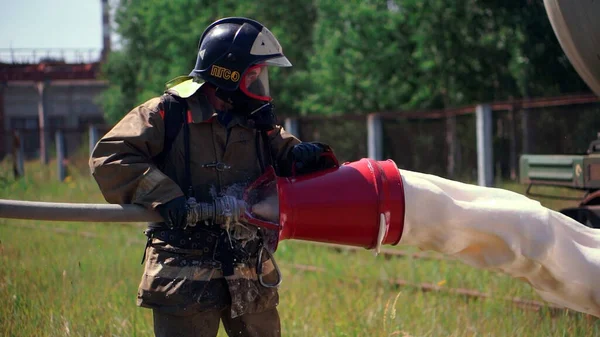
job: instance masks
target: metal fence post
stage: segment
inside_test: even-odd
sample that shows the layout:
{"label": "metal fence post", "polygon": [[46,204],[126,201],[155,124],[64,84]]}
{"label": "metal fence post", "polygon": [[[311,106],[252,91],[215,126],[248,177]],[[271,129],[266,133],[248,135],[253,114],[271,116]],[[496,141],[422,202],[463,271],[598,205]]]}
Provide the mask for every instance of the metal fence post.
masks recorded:
{"label": "metal fence post", "polygon": [[375,160],[383,160],[383,132],[381,116],[373,113],[368,115],[367,120],[367,139],[368,157]]}
{"label": "metal fence post", "polygon": [[91,157],[91,155],[97,142],[98,142],[98,128],[94,125],[90,125],[89,128],[89,153]]}
{"label": "metal fence post", "polygon": [[477,145],[477,163],[478,185],[492,188],[494,179],[493,172],[492,122],[492,110],[490,105],[486,104],[476,106],[476,123]]}
{"label": "metal fence post", "polygon": [[19,130],[15,130],[13,142],[18,142],[15,144],[13,143],[13,151],[15,158],[13,158],[14,162],[14,171],[15,179],[24,176],[24,148],[22,138]]}
{"label": "metal fence post", "polygon": [[66,176],[65,160],[64,145],[64,136],[61,130],[57,130],[55,134],[56,151],[57,161],[57,168],[58,178],[61,182],[65,180]]}
{"label": "metal fence post", "polygon": [[286,118],[284,122],[284,127],[286,131],[299,138],[300,137],[299,132],[299,126],[298,119],[296,118]]}
{"label": "metal fence post", "polygon": [[49,144],[49,129],[47,123],[47,104],[48,96],[47,91],[49,82],[37,82],[36,85],[38,93],[38,117],[39,133],[40,159],[42,164],[48,164],[48,152],[47,148]]}

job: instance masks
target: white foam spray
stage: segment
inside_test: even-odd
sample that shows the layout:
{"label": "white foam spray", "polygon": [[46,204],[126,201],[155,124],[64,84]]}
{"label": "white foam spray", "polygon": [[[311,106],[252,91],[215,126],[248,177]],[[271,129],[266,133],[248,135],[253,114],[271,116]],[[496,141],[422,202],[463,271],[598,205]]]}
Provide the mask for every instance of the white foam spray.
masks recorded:
{"label": "white foam spray", "polygon": [[257,203],[252,206],[252,212],[257,216],[261,218],[275,223],[279,223],[279,202],[277,194],[272,194],[263,200]]}

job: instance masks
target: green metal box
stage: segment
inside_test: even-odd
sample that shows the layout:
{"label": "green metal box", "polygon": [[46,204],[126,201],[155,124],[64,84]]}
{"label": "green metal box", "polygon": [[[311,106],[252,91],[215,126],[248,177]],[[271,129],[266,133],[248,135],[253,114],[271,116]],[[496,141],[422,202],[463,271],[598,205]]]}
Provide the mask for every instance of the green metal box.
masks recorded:
{"label": "green metal box", "polygon": [[587,155],[531,155],[527,154],[520,157],[519,169],[520,183],[525,184],[543,185],[562,186],[583,189],[587,188],[584,176],[584,162]]}

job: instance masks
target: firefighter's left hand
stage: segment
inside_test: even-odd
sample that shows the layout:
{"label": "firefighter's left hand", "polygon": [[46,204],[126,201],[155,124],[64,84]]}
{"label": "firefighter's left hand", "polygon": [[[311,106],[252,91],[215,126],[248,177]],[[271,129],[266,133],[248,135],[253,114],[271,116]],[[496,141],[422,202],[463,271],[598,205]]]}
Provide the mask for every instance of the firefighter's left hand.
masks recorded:
{"label": "firefighter's left hand", "polygon": [[339,164],[330,146],[319,142],[304,142],[294,146],[289,153],[289,159],[292,165],[295,174],[299,175],[311,173],[339,166]]}
{"label": "firefighter's left hand", "polygon": [[187,212],[186,199],[184,196],[180,196],[156,207],[156,209],[163,218],[169,227],[173,229],[177,229],[184,228],[186,224],[187,216]]}

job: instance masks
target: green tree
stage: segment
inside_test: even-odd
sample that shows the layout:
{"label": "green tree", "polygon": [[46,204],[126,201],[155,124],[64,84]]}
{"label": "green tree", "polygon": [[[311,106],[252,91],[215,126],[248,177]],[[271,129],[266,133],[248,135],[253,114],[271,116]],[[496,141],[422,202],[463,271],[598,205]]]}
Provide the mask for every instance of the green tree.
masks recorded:
{"label": "green tree", "polygon": [[295,103],[304,114],[329,114],[373,112],[399,108],[409,101],[415,84],[410,76],[410,68],[415,65],[409,57],[413,47],[410,41],[410,32],[406,24],[406,16],[396,9],[389,9],[386,1],[368,1],[354,0],[342,2],[333,0],[316,0],[317,18],[314,29],[314,53],[310,56],[307,70],[299,72],[297,79],[310,84],[307,96],[297,99]]}
{"label": "green tree", "polygon": [[316,0],[317,16],[314,29],[314,53],[309,60],[309,66],[300,76],[311,88],[306,97],[296,103],[305,114],[363,113],[388,110],[445,108],[489,101],[530,96],[556,95],[560,93],[588,91],[566,59],[548,21],[542,1],[471,0],[455,2],[436,0],[383,0],[355,1]]}
{"label": "green tree", "polygon": [[389,110],[442,108],[495,100],[532,96],[555,95],[561,93],[587,91],[587,87],[572,68],[561,49],[549,23],[541,0],[502,1],[498,0],[469,0],[454,2],[438,0],[315,0],[213,1],[121,0],[115,17],[123,46],[122,50],[113,52],[104,68],[104,74],[111,84],[102,101],[109,120],[114,122],[136,104],[161,93],[168,79],[189,73],[194,65],[199,37],[206,26],[217,19],[228,16],[243,16],[255,18],[270,28],[280,41],[294,68],[273,69],[272,85],[278,114],[282,117],[298,114],[326,114],[363,113]]}

